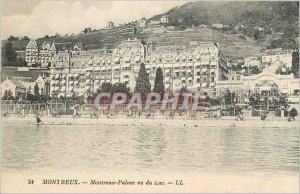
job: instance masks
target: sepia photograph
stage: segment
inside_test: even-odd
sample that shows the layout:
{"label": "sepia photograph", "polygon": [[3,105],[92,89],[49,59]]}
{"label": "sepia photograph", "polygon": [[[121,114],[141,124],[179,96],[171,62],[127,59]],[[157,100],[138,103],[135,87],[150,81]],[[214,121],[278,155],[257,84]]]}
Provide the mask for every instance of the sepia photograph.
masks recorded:
{"label": "sepia photograph", "polygon": [[1,0],[1,125],[1,193],[198,193],[299,193],[299,127],[300,95],[299,62],[299,1],[249,1],[125,0]]}

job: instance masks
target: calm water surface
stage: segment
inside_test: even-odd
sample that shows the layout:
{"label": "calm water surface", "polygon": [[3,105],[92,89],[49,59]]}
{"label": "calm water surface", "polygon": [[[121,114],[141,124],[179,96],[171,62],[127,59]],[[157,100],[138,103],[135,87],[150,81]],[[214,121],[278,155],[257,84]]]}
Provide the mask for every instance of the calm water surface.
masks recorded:
{"label": "calm water surface", "polygon": [[244,173],[251,172],[287,174],[296,174],[299,170],[299,135],[297,129],[282,129],[262,128],[258,129],[226,128],[159,127],[155,128],[144,127],[82,126],[59,126],[11,125],[3,128],[3,167],[8,170],[32,170],[36,171],[69,169],[74,170],[97,171],[118,171],[125,172],[129,171],[170,172],[225,172]]}

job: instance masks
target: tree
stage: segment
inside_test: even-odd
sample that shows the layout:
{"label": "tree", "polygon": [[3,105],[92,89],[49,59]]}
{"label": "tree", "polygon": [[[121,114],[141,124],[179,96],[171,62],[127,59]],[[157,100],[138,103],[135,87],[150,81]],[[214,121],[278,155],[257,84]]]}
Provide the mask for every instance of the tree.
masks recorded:
{"label": "tree", "polygon": [[294,74],[295,78],[299,78],[299,51],[295,51],[297,52],[293,52],[292,57],[292,73]]}
{"label": "tree", "polygon": [[2,98],[4,100],[12,100],[13,98],[11,90],[5,90],[4,94]]}
{"label": "tree", "polygon": [[15,65],[15,66],[20,67],[26,67],[27,66],[27,62],[23,59],[20,57],[18,57],[16,62]]}
{"label": "tree", "polygon": [[227,89],[224,95],[225,105],[228,106],[232,105],[234,101],[233,99],[235,98],[235,93],[232,93],[228,90]]}
{"label": "tree", "polygon": [[103,93],[108,93],[106,92],[111,93],[112,93],[113,89],[112,84],[107,82],[106,82],[102,83],[102,84],[99,89],[99,94],[100,92]]}
{"label": "tree", "polygon": [[18,38],[11,35],[7,40],[8,41],[19,41],[19,39]]}
{"label": "tree", "polygon": [[6,42],[4,46],[4,47],[1,52],[2,64],[5,66],[14,66],[17,59],[17,53],[14,51],[13,46],[11,42]]}
{"label": "tree", "polygon": [[[192,93],[191,92],[187,87],[188,86],[182,86],[177,92],[179,93],[178,96],[179,94],[178,99],[178,104],[182,104],[184,100],[184,94],[188,93]],[[190,97],[189,100],[190,102]]]}
{"label": "tree", "polygon": [[144,63],[141,63],[138,76],[137,79],[136,85],[135,87],[135,91],[136,93],[140,93],[142,99],[146,99],[147,95],[147,94],[151,92],[151,85],[149,80],[149,76],[146,70],[145,65]]}
{"label": "tree", "polygon": [[23,39],[24,40],[29,41],[30,40],[28,36],[24,36]]}
{"label": "tree", "polygon": [[159,67],[156,72],[155,82],[154,85],[153,92],[160,93],[158,94],[163,95],[165,91],[164,82],[163,84],[164,79],[162,69]]}
{"label": "tree", "polygon": [[40,95],[39,91],[39,87],[37,83],[36,83],[34,87],[34,93],[35,97],[39,97]]}
{"label": "tree", "polygon": [[112,93],[125,93],[127,96],[130,95],[130,88],[126,86],[128,85],[125,83],[116,83],[112,85]]}

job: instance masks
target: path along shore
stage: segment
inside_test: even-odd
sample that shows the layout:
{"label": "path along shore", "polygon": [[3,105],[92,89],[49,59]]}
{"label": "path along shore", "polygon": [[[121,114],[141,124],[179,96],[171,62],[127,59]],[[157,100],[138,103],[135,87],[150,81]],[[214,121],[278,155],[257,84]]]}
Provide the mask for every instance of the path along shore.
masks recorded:
{"label": "path along shore", "polygon": [[[235,118],[237,117],[223,117],[220,119],[205,118],[197,119],[188,119],[185,117],[176,117],[173,119],[167,119],[164,117],[158,117],[147,119],[145,117],[137,118],[127,118],[123,115],[119,115],[118,117],[114,118],[108,118],[104,116],[97,118],[72,118],[72,116],[61,116],[60,118],[46,117],[48,116],[41,117],[42,125],[88,125],[111,126],[145,126],[154,127],[161,126],[184,127],[231,127],[254,128],[294,128],[298,129],[299,123],[299,118],[296,118],[296,121],[289,121],[285,118],[275,117],[268,119],[264,121],[260,120],[260,117],[245,117],[245,120],[241,121],[236,121]],[[5,127],[6,124],[11,125],[37,125],[36,118],[32,115],[28,115],[24,118],[11,116],[2,118],[2,122]]]}

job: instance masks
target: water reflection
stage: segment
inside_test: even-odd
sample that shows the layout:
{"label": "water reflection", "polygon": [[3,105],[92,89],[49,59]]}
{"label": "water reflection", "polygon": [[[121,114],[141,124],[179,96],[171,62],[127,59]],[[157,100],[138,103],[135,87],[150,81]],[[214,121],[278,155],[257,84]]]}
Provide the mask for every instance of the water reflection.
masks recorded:
{"label": "water reflection", "polygon": [[238,173],[255,171],[267,173],[297,173],[299,169],[298,165],[299,147],[299,137],[297,129],[274,129],[210,128],[168,127],[159,127],[153,128],[142,126],[143,127],[85,126],[37,126],[33,125],[21,126],[10,125],[3,129],[3,167],[9,169],[28,170],[32,169],[37,170],[62,169],[100,171],[134,171],[167,172],[184,171],[203,172],[207,171],[220,172],[238,172]]}

